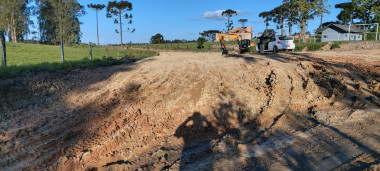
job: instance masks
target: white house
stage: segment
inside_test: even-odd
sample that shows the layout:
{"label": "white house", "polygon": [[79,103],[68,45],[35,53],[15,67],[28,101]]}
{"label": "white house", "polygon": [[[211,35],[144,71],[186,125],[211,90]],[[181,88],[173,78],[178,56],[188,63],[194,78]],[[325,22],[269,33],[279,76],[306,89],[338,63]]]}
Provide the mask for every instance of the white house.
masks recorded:
{"label": "white house", "polygon": [[340,41],[357,40],[362,40],[362,37],[363,31],[353,25],[345,25],[335,24],[331,24],[319,30],[317,30],[316,34],[321,34],[322,38],[322,42]]}

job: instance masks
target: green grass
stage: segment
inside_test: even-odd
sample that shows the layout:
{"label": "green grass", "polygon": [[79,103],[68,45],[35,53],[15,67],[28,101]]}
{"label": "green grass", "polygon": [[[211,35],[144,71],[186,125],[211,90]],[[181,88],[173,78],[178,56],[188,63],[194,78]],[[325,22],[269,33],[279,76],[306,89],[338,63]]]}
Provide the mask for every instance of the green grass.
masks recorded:
{"label": "green grass", "polygon": [[315,51],[319,50],[328,43],[326,42],[312,42],[306,43],[298,42],[300,43],[296,43],[295,51],[302,51],[306,46],[308,49],[308,51]]}
{"label": "green grass", "polygon": [[[204,48],[202,49],[198,49],[197,46],[198,46],[197,42],[177,43],[156,44],[134,44],[132,45],[132,49],[135,48],[140,48],[154,50],[160,49],[161,50],[173,50],[190,51],[194,51],[205,52],[210,51],[214,52],[218,52],[221,50],[216,49],[212,49],[211,46],[215,45],[220,46],[220,42],[219,41],[217,42],[206,42],[203,44]],[[228,45],[237,45],[237,42],[235,41],[229,41],[225,43]]]}
{"label": "green grass", "polygon": [[[7,66],[17,66],[44,63],[61,62],[61,54],[59,46],[43,45],[36,44],[10,43],[6,43],[7,59]],[[84,58],[89,58],[89,48],[78,45],[79,46],[64,47],[65,57],[65,61],[74,61],[81,60]],[[116,59],[119,58],[118,53],[120,54],[120,57],[128,56],[143,57],[147,57],[155,55],[155,52],[151,51],[131,50],[122,50],[115,47],[108,48],[109,53],[109,57],[112,57]],[[92,51],[93,59],[102,59],[106,54],[106,47],[93,47]]]}
{"label": "green grass", "polygon": [[33,72],[44,71],[67,70],[78,68],[86,68],[98,66],[105,66],[120,63],[120,59],[126,56],[137,58],[142,58],[156,55],[156,52],[143,50],[122,50],[115,47],[108,47],[108,58],[105,58],[106,54],[106,47],[93,47],[93,60],[89,60],[89,48],[82,45],[66,47],[64,48],[65,54],[65,62],[61,63],[60,50],[59,46],[33,44],[13,43],[6,43],[7,60],[7,67],[0,67],[0,78],[28,74]]}
{"label": "green grass", "polygon": [[333,49],[340,48],[340,45],[348,42],[346,41],[337,41],[333,42],[333,43],[331,47],[331,49]]}

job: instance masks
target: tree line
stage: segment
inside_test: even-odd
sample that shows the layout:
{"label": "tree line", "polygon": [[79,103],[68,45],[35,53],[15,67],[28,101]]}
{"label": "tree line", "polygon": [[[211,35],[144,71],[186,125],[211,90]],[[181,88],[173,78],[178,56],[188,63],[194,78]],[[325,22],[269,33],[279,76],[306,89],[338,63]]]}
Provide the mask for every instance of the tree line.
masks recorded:
{"label": "tree line", "polygon": [[[34,35],[33,39],[37,39],[40,43],[57,45],[61,43],[66,44],[76,44],[81,42],[81,30],[80,25],[83,23],[78,19],[86,14],[85,7],[76,0],[0,0],[0,33],[1,33],[8,37],[8,40],[15,43],[24,41],[25,37],[29,35]],[[114,23],[120,25],[120,29],[114,31],[120,35],[122,44],[122,38],[123,32],[134,32],[134,29],[127,29],[123,30],[123,25],[128,24],[132,24],[132,14],[127,14],[127,11],[132,11],[132,3],[125,1],[110,1],[107,5],[103,4],[87,4],[88,8],[92,8],[96,11],[97,27],[97,39],[99,45],[98,12],[106,7],[107,13],[106,17],[114,20]],[[37,20],[37,23],[33,23],[30,16],[36,16]]]}
{"label": "tree line", "polygon": [[[285,26],[286,21],[289,28],[289,35],[292,35],[292,31],[293,25],[297,25],[300,27],[303,41],[306,42],[306,33],[307,21],[315,18],[316,17],[320,17],[320,28],[324,27],[323,18],[324,14],[329,14],[330,6],[326,4],[328,0],[283,0],[283,4],[269,11],[266,11],[259,14],[259,17],[263,18],[268,30],[269,22],[272,22],[276,24],[277,29],[281,29],[281,35],[286,35]],[[342,10],[337,17],[338,21],[331,22],[327,23],[352,24],[360,24],[379,23],[380,21],[380,1],[376,0],[351,0],[350,2],[337,4],[334,7]],[[365,30],[366,31],[372,27],[366,27]],[[356,23],[353,21],[357,21]]]}

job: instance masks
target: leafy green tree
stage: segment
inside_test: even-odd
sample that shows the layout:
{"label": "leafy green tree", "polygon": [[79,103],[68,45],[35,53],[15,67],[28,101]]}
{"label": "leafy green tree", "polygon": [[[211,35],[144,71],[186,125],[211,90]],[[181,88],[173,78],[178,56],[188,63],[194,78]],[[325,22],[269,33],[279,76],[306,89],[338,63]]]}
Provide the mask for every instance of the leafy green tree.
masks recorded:
{"label": "leafy green tree", "polygon": [[84,7],[75,0],[36,0],[38,7],[38,12],[37,10],[40,33],[41,37],[41,41],[50,44],[59,44],[61,39],[63,44],[70,44],[79,43],[81,35],[80,28],[80,23],[79,18],[85,14]]}
{"label": "leafy green tree", "polygon": [[241,23],[243,28],[245,27],[245,23],[248,22],[248,19],[239,19],[238,22]]}
{"label": "leafy green tree", "polygon": [[96,13],[97,30],[97,42],[98,46],[100,44],[99,39],[99,34],[98,19],[98,12],[104,8],[105,8],[105,5],[103,4],[91,4],[93,3],[87,5],[89,9],[90,8],[95,9]]}
{"label": "leafy green tree", "polygon": [[266,31],[268,29],[269,23],[272,19],[272,17],[270,13],[271,12],[266,11],[265,12],[261,12],[259,15],[259,17],[263,18],[266,25]]}
{"label": "leafy green tree", "polygon": [[228,20],[227,24],[226,22],[227,26],[227,30],[230,31],[232,28],[233,30],[233,23],[230,19],[233,15],[237,15],[237,11],[231,10],[232,9],[228,9],[222,12],[222,16],[227,16]]}
{"label": "leafy green tree", "polygon": [[342,9],[342,11],[338,14],[337,19],[343,23],[345,24],[349,24],[351,22],[352,25],[355,18],[357,18],[357,14],[355,10],[355,4],[354,4],[351,2],[346,2],[348,3],[343,3],[337,4],[336,3],[335,8]]}
{"label": "leafy green tree", "polygon": [[323,22],[323,18],[324,14],[330,14],[329,9],[330,11],[331,6],[326,4],[329,1],[327,0],[317,0],[316,3],[316,12],[320,17],[320,29],[322,26]]}
{"label": "leafy green tree", "polygon": [[150,40],[151,44],[159,44],[164,42],[164,37],[159,33],[155,34],[157,35],[152,36]]}
{"label": "leafy green tree", "polygon": [[[365,24],[376,23],[380,22],[380,1],[376,0],[352,0],[352,2],[343,3],[335,5],[335,8],[339,8],[342,9],[342,10],[337,17],[340,21],[346,24],[350,22],[354,25],[354,20],[359,20],[361,24]],[[368,38],[367,37],[367,33],[366,33],[370,28],[371,30],[371,26],[364,26],[364,39]],[[372,25],[372,29],[374,29],[373,27]]]}
{"label": "leafy green tree", "polygon": [[212,41],[216,39],[216,34],[221,32],[218,30],[208,30],[206,31],[205,31],[201,33],[199,33],[202,37],[209,40],[210,41]]}
{"label": "leafy green tree", "polygon": [[293,11],[291,12],[297,15],[294,15],[295,22],[296,20],[300,25],[301,30],[302,34],[302,38],[303,42],[306,42],[306,24],[308,20],[313,19],[318,14],[317,11],[317,5],[316,5],[318,0],[284,0],[284,3],[288,3],[288,8]]}
{"label": "leafy green tree", "polygon": [[198,49],[202,49],[205,47],[203,45],[206,41],[206,39],[202,37],[199,37],[197,41],[198,46],[197,47]]}
{"label": "leafy green tree", "polygon": [[9,36],[10,40],[15,43],[19,42],[17,41],[22,41],[24,36],[29,33],[29,24],[33,24],[33,23],[29,18],[31,10],[31,8],[26,5],[30,2],[27,0],[2,0],[5,8],[1,12],[4,13],[5,21],[3,22],[7,23],[7,29]]}
{"label": "leafy green tree", "polygon": [[289,12],[287,7],[285,6],[287,5],[280,5],[269,12],[271,17],[272,17],[272,21],[277,24],[277,28],[281,29],[281,35],[284,36],[286,35],[285,30],[285,21],[289,16]]}
{"label": "leafy green tree", "polygon": [[[123,26],[122,28],[123,22],[123,18],[121,17],[124,17],[124,19],[128,20],[126,24],[132,24],[132,22],[131,18],[133,17],[131,13],[129,16],[126,12],[127,11],[131,11],[132,9],[132,3],[123,0],[119,2],[115,1],[113,1],[109,2],[107,6],[107,16],[108,18],[112,18],[114,16],[119,18],[114,18],[114,20],[115,24],[119,24],[120,26],[120,31],[115,31],[120,33],[121,47],[122,49],[123,47]],[[134,32],[136,30],[134,29],[130,32]],[[128,27],[128,31],[130,30]]]}

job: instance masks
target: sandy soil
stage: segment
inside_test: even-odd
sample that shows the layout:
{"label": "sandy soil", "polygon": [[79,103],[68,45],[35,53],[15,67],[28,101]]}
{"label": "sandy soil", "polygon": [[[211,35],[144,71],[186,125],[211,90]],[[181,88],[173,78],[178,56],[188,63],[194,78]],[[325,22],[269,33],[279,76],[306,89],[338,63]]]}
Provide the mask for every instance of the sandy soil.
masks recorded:
{"label": "sandy soil", "polygon": [[375,170],[380,168],[380,49],[371,50],[327,51],[308,53],[282,53],[274,55],[234,54],[225,57],[218,53],[164,52],[159,56],[139,61],[135,63],[101,68],[52,73],[41,73],[31,76],[0,80],[1,100],[0,117],[0,170],[200,170]]}

